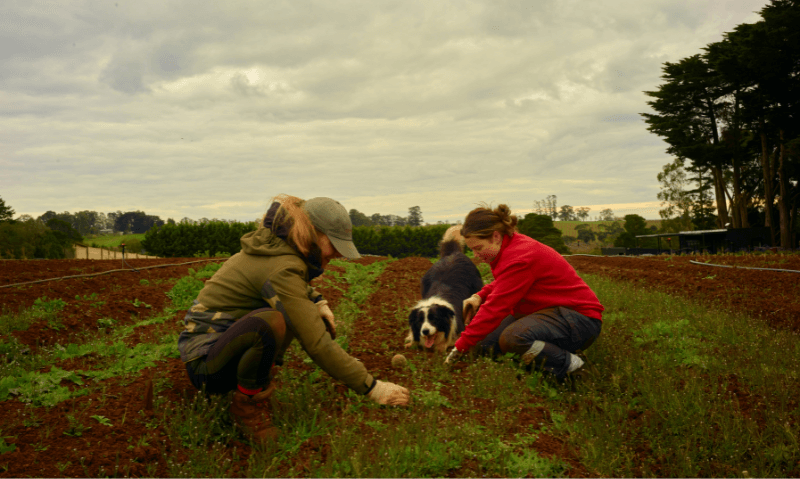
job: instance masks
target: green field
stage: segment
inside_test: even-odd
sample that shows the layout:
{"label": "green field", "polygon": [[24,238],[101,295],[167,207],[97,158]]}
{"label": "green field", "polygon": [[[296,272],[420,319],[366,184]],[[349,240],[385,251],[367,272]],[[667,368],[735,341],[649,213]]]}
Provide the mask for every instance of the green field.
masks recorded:
{"label": "green field", "polygon": [[[570,236],[577,237],[576,225],[586,224],[590,225],[593,231],[599,231],[599,225],[604,224],[609,225],[615,222],[611,221],[554,221],[554,226],[560,230],[561,230],[563,236]],[[646,220],[647,227],[654,226],[659,229],[662,220]],[[624,220],[619,220],[620,224],[624,226]]]}
{"label": "green field", "polygon": [[83,242],[88,245],[96,245],[99,247],[111,248],[118,247],[121,243],[132,239],[136,239],[140,241],[144,240],[145,234],[130,234],[126,235],[110,235],[91,237],[86,237]]}

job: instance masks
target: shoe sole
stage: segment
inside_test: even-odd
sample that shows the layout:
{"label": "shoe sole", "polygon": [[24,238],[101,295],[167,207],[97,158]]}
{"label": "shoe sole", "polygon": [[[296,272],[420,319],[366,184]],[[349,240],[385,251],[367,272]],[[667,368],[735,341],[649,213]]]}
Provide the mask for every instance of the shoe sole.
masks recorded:
{"label": "shoe sole", "polygon": [[545,345],[544,341],[540,341],[536,340],[538,341],[534,341],[530,348],[521,356],[521,362],[526,365],[530,365],[534,360],[542,351]]}

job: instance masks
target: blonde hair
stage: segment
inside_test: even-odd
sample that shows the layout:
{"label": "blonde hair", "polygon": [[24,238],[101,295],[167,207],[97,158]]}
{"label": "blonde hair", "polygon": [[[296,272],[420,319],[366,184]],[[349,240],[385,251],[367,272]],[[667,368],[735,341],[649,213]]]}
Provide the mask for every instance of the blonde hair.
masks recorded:
{"label": "blonde hair", "polygon": [[[279,194],[273,198],[270,204],[277,202],[280,204],[275,214],[271,228],[274,233],[281,226],[285,226],[288,230],[287,242],[296,248],[299,252],[305,256],[309,254],[313,246],[317,244],[318,238],[317,232],[308,216],[302,207],[305,201],[299,198],[285,194]],[[264,218],[261,223],[263,226]]]}
{"label": "blonde hair", "polygon": [[461,234],[464,238],[475,237],[482,239],[490,238],[496,230],[505,235],[512,236],[516,231],[516,227],[518,220],[517,216],[511,214],[510,208],[506,205],[502,204],[493,209],[485,203],[481,203],[479,207],[471,211],[467,216],[461,229]]}

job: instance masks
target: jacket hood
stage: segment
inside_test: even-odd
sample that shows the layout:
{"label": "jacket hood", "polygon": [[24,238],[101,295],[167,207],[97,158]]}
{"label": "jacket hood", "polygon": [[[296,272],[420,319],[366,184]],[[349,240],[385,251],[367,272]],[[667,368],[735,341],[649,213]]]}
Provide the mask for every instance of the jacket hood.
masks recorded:
{"label": "jacket hood", "polygon": [[286,241],[290,229],[282,224],[273,224],[275,214],[280,204],[275,202],[268,211],[261,226],[255,231],[248,233],[241,237],[240,241],[243,253],[260,256],[271,256],[294,255],[303,259],[309,267],[309,281],[324,272],[321,266],[321,251],[318,246],[314,245],[311,252],[308,256],[304,256]]}

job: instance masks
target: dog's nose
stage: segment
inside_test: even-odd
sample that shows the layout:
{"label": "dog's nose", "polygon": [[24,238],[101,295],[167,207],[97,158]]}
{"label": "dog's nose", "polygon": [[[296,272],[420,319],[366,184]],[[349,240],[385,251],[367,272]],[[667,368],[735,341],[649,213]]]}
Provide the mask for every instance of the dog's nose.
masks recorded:
{"label": "dog's nose", "polygon": [[421,330],[421,331],[424,336],[428,336],[430,334],[430,330],[426,328],[424,329]]}

